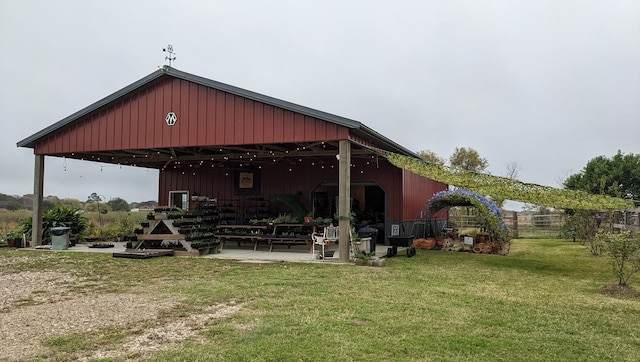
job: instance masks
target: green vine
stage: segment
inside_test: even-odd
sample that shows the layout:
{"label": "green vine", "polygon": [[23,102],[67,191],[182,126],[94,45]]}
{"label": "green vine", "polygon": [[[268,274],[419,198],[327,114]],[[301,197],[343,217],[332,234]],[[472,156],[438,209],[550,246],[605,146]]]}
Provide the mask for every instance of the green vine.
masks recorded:
{"label": "green vine", "polygon": [[457,189],[440,191],[434,195],[428,203],[429,211],[436,212],[443,208],[453,206],[473,206],[477,211],[481,219],[490,236],[492,242],[495,243],[501,247],[511,239],[511,234],[504,222],[501,210],[495,203],[475,192],[459,188]]}
{"label": "green vine", "polygon": [[634,201],[602,195],[589,194],[585,192],[561,189],[522,182],[508,178],[450,168],[445,166],[427,162],[423,160],[392,153],[385,155],[391,164],[419,175],[447,184],[471,190],[496,200],[510,200],[562,209],[591,210],[628,210],[634,208]]}

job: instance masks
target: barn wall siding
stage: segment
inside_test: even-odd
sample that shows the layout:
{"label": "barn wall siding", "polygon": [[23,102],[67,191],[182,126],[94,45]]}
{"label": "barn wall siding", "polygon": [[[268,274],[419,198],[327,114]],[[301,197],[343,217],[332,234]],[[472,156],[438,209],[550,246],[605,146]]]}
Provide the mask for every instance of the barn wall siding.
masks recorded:
{"label": "barn wall siding", "polygon": [[[307,160],[287,162],[280,162],[273,165],[264,166],[260,171],[261,179],[260,197],[268,199],[277,194],[301,194],[305,206],[310,209],[311,191],[321,183],[338,183],[338,176],[337,159],[325,159],[324,168],[318,163]],[[160,205],[167,205],[169,191],[188,190],[190,195],[195,193],[211,197],[216,197],[220,200],[237,200],[243,198],[234,195],[234,181],[233,172],[218,167],[200,169],[190,172],[170,169],[160,172],[159,201]],[[410,219],[414,218],[413,211],[405,213],[406,205],[402,195],[403,174],[401,170],[388,163],[383,158],[376,162],[371,161],[367,164],[365,160],[354,160],[351,178],[353,183],[363,182],[376,183],[386,192],[387,203],[386,218],[392,220],[402,220],[407,214],[411,214]],[[425,203],[413,202],[409,207],[420,209]],[[418,185],[422,183],[416,179],[413,184]],[[428,185],[425,189],[434,188],[434,185]]]}
{"label": "barn wall siding", "polygon": [[[307,116],[177,78],[167,78],[131,94],[87,116],[34,146],[34,154],[50,154],[81,153],[97,151],[147,149],[159,148],[316,142],[349,139],[358,144],[375,146],[365,139],[350,133],[348,129],[335,123]],[[351,173],[352,182],[375,182],[385,190],[387,206],[386,214],[387,220],[400,220],[413,219],[436,191],[446,189],[446,185],[398,169],[383,160],[354,158]],[[261,172],[261,196],[267,198],[275,194],[295,194],[301,192],[309,203],[310,191],[323,182],[338,182],[337,160],[327,157],[324,170],[318,164],[312,165],[310,160],[283,162],[264,166]],[[223,199],[234,199],[233,173],[223,168],[186,170],[170,169],[159,173],[159,202],[165,206],[168,202],[168,191],[182,190]],[[168,126],[164,118],[168,112],[176,113],[178,120],[174,126]]]}
{"label": "barn wall siding", "polygon": [[[262,143],[311,142],[344,139],[348,138],[348,130],[335,124],[299,114],[179,79],[169,79],[131,96],[93,115],[37,145],[34,149],[35,154],[82,152],[110,150],[219,145],[234,145]],[[173,126],[168,126],[164,119],[168,112],[175,112],[179,121]]]}
{"label": "barn wall siding", "polygon": [[402,183],[403,193],[403,205],[404,203],[402,218],[403,220],[418,219],[425,217],[426,215],[422,216],[420,213],[424,208],[426,204],[436,192],[447,189],[447,185],[436,181],[430,180],[405,170],[401,170],[403,179]]}

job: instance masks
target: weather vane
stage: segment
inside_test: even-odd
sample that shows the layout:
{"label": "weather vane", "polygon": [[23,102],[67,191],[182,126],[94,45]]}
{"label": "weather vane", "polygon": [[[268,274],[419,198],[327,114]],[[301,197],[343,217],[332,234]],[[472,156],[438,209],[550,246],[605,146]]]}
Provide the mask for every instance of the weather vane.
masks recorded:
{"label": "weather vane", "polygon": [[169,64],[167,65],[171,66],[171,62],[175,60],[176,59],[175,55],[177,54],[173,51],[173,48],[171,44],[170,43],[167,47],[162,49],[164,51],[162,52],[167,52],[169,55],[165,57],[165,60],[168,60]]}

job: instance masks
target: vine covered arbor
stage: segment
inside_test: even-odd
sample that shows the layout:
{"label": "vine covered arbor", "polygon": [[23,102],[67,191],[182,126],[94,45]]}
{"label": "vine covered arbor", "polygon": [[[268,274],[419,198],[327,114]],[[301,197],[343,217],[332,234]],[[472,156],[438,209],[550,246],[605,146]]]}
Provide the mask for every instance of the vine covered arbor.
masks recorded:
{"label": "vine covered arbor", "polygon": [[562,189],[522,182],[513,179],[451,168],[420,159],[390,153],[385,155],[389,162],[398,167],[428,178],[448,184],[457,188],[436,193],[427,206],[431,212],[436,212],[447,207],[456,206],[472,206],[477,210],[483,225],[493,241],[498,244],[503,244],[509,241],[510,236],[509,231],[504,222],[502,213],[498,205],[507,200],[566,210],[570,213],[594,214],[598,211],[620,211],[631,210],[637,207],[632,200],[592,194],[581,191]]}

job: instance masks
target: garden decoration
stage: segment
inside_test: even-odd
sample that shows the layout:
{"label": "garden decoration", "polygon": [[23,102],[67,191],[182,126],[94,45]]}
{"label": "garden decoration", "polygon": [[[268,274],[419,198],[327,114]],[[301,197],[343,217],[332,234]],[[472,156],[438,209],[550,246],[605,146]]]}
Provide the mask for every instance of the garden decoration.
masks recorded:
{"label": "garden decoration", "polygon": [[[475,192],[458,188],[459,189],[446,190],[438,192],[432,197],[427,206],[429,210],[434,213],[446,207],[455,206],[472,206],[477,209],[479,216],[485,223],[489,236],[490,242],[496,245],[501,249],[510,241],[510,232],[503,220],[501,210],[497,205],[487,198]],[[490,244],[480,246],[479,252],[489,252],[486,249]]]}
{"label": "garden decoration", "polygon": [[420,159],[392,153],[387,153],[386,158],[391,164],[414,173],[440,182],[474,191],[480,194],[490,197],[495,200],[510,200],[562,209],[589,210],[629,210],[634,208],[634,201],[602,195],[595,195],[580,191],[561,189],[522,182],[512,179],[447,167]]}

